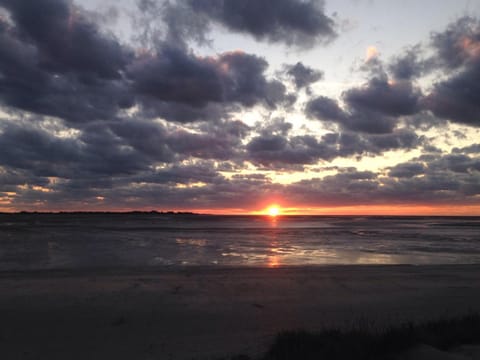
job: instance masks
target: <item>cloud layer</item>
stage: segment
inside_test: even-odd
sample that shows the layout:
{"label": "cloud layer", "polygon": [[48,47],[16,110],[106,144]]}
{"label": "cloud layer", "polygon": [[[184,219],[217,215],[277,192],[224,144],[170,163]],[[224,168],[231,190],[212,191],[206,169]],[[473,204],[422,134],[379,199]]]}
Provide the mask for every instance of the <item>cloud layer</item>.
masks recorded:
{"label": "cloud layer", "polygon": [[[99,23],[96,14],[81,7],[78,3],[65,0],[0,1],[0,210],[41,209],[214,209],[239,208],[247,211],[274,198],[295,206],[337,206],[379,204],[444,204],[449,203],[474,204],[480,195],[480,148],[478,142],[441,148],[435,130],[447,133],[451,139],[464,139],[480,126],[480,25],[478,19],[466,17],[449,24],[444,31],[433,33],[426,43],[414,45],[385,62],[377,53],[356,70],[366,76],[364,83],[346,86],[336,98],[319,91],[329,72],[296,60],[275,70],[264,56],[239,50],[204,55],[199,49],[219,29],[285,48],[305,49],[333,42],[338,35],[334,18],[327,16],[321,1],[280,0],[270,1],[201,0],[184,2],[140,0],[138,14],[153,13],[163,31],[138,34],[139,44],[120,39]],[[402,157],[395,162],[367,168],[361,159],[377,161],[390,152]],[[291,181],[278,181],[277,176],[291,176]],[[428,87],[424,80],[433,75]]]}

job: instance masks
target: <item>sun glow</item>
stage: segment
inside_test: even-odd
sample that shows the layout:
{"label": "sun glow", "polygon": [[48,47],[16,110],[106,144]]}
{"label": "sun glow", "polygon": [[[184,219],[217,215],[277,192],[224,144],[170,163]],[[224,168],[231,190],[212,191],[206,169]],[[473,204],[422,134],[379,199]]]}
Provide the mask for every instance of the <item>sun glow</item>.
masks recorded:
{"label": "sun glow", "polygon": [[280,208],[276,205],[271,205],[267,210],[268,215],[275,217],[280,214]]}

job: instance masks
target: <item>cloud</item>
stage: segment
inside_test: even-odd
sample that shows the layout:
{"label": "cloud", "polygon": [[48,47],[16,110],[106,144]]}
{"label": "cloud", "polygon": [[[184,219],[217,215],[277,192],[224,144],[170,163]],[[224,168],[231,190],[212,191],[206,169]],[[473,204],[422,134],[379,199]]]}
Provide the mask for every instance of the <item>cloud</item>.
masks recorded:
{"label": "cloud", "polygon": [[213,125],[210,124],[205,126],[206,127],[202,133],[194,133],[183,130],[175,131],[169,134],[167,141],[169,148],[180,155],[188,158],[193,157],[205,159],[230,160],[234,160],[239,157],[238,153],[241,151],[242,145],[241,141],[250,131],[249,127],[242,122],[237,120]]}
{"label": "cloud", "polygon": [[369,62],[373,60],[374,59],[378,58],[379,54],[379,53],[378,49],[374,46],[369,46],[366,51],[365,62]]}
{"label": "cloud", "polygon": [[[248,107],[261,103],[272,108],[286,99],[285,86],[278,81],[266,79],[264,74],[269,64],[262,58],[241,52],[227,52],[215,57],[198,57],[187,52],[183,49],[166,45],[155,55],[139,59],[128,69],[128,76],[131,80],[136,93],[167,103],[174,103],[170,109],[178,104],[184,105],[186,110],[190,108],[197,109],[205,107],[210,103],[236,103]],[[183,119],[193,119],[188,116]]]}
{"label": "cloud", "polygon": [[424,100],[424,106],[437,116],[455,122],[480,127],[480,119],[478,115],[480,110],[480,23],[476,19],[466,17],[460,19],[449,26],[445,32],[432,34],[432,42],[437,54],[437,62],[453,74],[445,80],[434,83],[432,92]]}
{"label": "cloud", "polygon": [[285,66],[286,74],[292,78],[295,85],[298,89],[306,87],[313,83],[319,81],[323,76],[323,72],[304,65],[302,62],[298,62],[294,65],[289,65]]}
{"label": "cloud", "polygon": [[283,43],[289,46],[307,47],[319,42],[328,42],[336,36],[334,20],[326,15],[323,10],[323,2],[312,0],[247,0],[243,1],[229,0],[189,0],[189,4],[196,14],[202,14],[206,16],[212,21],[220,24],[232,31],[249,34],[258,40],[267,41],[273,43]]}
{"label": "cloud", "polygon": [[303,165],[315,164],[319,161],[329,161],[341,157],[380,155],[386,151],[403,149],[408,150],[418,147],[424,142],[424,138],[411,131],[403,129],[386,134],[359,134],[354,132],[328,133],[318,139],[311,135],[286,136],[288,134],[270,134],[264,133],[251,139],[246,146],[247,155],[246,159],[257,166],[273,169],[303,169]]}
{"label": "cloud", "polygon": [[[323,73],[300,62],[285,66],[276,74],[263,57],[239,51],[202,56],[192,50],[190,40],[205,45],[210,30],[218,26],[268,42],[302,47],[331,40],[335,35],[334,22],[324,14],[321,2],[293,0],[263,1],[204,0],[181,2],[143,0],[138,4],[160,24],[141,34],[149,45],[135,51],[101,27],[97,16],[66,0],[13,1],[0,0],[0,9],[8,15],[0,19],[0,100],[7,115],[0,122],[0,192],[10,194],[14,207],[115,209],[154,208],[202,208],[253,207],[252,198],[259,202],[278,196],[288,204],[337,205],[380,203],[473,203],[480,191],[479,144],[467,144],[446,153],[422,134],[437,125],[450,132],[447,120],[478,127],[480,108],[480,35],[478,19],[464,18],[450,25],[445,32],[432,33],[430,49],[420,45],[405,49],[389,62],[383,62],[372,48],[368,61],[360,67],[369,77],[362,86],[353,86],[335,98],[319,95],[309,98],[304,109],[309,118],[329,123],[317,130],[313,121],[303,128],[291,106],[294,96],[272,73],[299,89],[307,89],[298,96],[311,96],[310,85],[323,78]],[[431,152],[399,164],[392,163],[375,172],[352,168],[328,167],[330,175],[285,185],[275,183],[265,170],[288,172],[317,168],[339,158],[343,161],[354,161],[364,157],[376,157],[388,151],[406,152],[413,149]],[[437,75],[428,95],[419,90],[423,76],[430,73]],[[259,121],[252,125],[251,113],[258,114]],[[433,57],[424,59],[427,49],[433,50]]]}
{"label": "cloud", "polygon": [[350,88],[342,93],[342,99],[345,104],[345,109],[341,108],[336,100],[323,96],[319,96],[308,101],[305,108],[305,112],[308,117],[339,124],[343,128],[347,130],[376,134],[392,133],[399,123],[400,117],[418,114],[422,109],[422,91],[409,80],[389,80],[387,74],[383,71],[383,62],[377,61],[373,67],[369,65],[368,70],[372,73],[370,78],[363,86]]}
{"label": "cloud", "polygon": [[421,163],[402,163],[395,166],[390,169],[389,174],[390,177],[403,178],[411,178],[418,175],[423,174],[425,170],[424,165]]}
{"label": "cloud", "polygon": [[374,134],[391,133],[397,124],[395,119],[367,109],[359,109],[358,111],[353,107],[350,112],[341,109],[337,101],[323,96],[320,96],[308,102],[305,109],[307,116],[315,118],[319,120],[332,122],[340,124],[342,128],[351,131],[357,131]]}
{"label": "cloud", "polygon": [[136,54],[110,34],[102,32],[94,20],[95,16],[65,0],[42,0],[35,2],[22,2],[2,0],[0,4],[11,14],[11,21],[0,20],[0,99],[11,108],[62,118],[78,128],[85,123],[100,120],[113,120],[121,116],[125,109],[136,108],[141,116],[152,117],[158,116],[171,121],[185,122],[222,119],[240,107],[251,107],[258,104],[271,108],[291,102],[291,96],[286,93],[286,87],[279,81],[266,78],[268,63],[261,57],[241,52],[228,52],[210,57],[198,57],[185,47],[169,38],[156,42],[155,49]]}
{"label": "cloud", "polygon": [[388,68],[396,80],[413,80],[430,71],[433,70],[434,64],[432,59],[428,60],[424,60],[419,57],[422,51],[422,47],[420,45],[416,45],[406,50],[400,55],[393,58],[388,65]]}
{"label": "cloud", "polygon": [[102,34],[94,23],[89,21],[86,13],[67,2],[58,0],[29,2],[4,0],[0,2],[10,13],[13,24],[4,22],[0,28],[0,97],[4,103],[12,107],[46,115],[56,116],[69,121],[81,123],[99,119],[109,119],[115,116],[118,111],[133,106],[133,97],[122,78],[122,73],[130,58],[130,52],[124,48],[112,37]]}
{"label": "cloud", "polygon": [[25,37],[31,42],[35,44],[39,52],[42,66],[55,72],[62,73],[70,71],[79,72],[86,75],[93,74],[101,78],[120,78],[120,73],[125,67],[131,55],[112,35],[102,34],[97,25],[88,19],[88,14],[68,1],[64,0],[47,0],[29,1],[1,0],[0,5],[7,9],[16,25],[16,29],[21,37]]}
{"label": "cloud", "polygon": [[316,163],[320,159],[332,158],[335,157],[335,151],[327,145],[321,143],[314,137],[309,135],[299,136],[294,136],[288,139],[280,135],[266,135],[253,138],[246,146],[249,161],[259,166],[269,168],[284,169],[293,168],[302,169],[303,165]]}
{"label": "cloud", "polygon": [[477,204],[476,196],[480,193],[480,172],[478,168],[478,157],[452,158],[452,154],[438,154],[433,156],[416,158],[389,168],[388,176],[379,176],[379,174],[367,171],[360,171],[354,168],[339,168],[337,174],[315,179],[305,180],[286,186],[283,192],[284,196],[294,203],[306,206],[336,206],[384,204],[407,204],[414,205],[425,204],[429,205],[436,204]]}
{"label": "cloud", "polygon": [[415,114],[419,109],[419,101],[421,94],[419,89],[414,87],[410,81],[389,81],[383,78],[372,78],[364,87],[347,90],[343,95],[346,103],[351,107],[358,111],[367,110],[379,112],[384,115],[397,116]]}

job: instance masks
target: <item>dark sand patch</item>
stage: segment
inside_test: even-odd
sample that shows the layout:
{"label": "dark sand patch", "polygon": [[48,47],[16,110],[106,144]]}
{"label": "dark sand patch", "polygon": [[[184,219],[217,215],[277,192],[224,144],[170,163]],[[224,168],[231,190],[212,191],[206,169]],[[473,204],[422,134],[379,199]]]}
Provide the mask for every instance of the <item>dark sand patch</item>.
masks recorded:
{"label": "dark sand patch", "polygon": [[175,359],[208,358],[240,353],[255,355],[262,354],[272,342],[277,333],[284,330],[301,329],[316,331],[332,327],[348,328],[362,322],[388,326],[406,322],[458,316],[470,312],[480,312],[480,265],[452,265],[448,266],[355,266],[268,268],[190,268],[180,271],[151,270],[143,269],[96,271],[50,271],[0,274],[0,357],[6,359]]}

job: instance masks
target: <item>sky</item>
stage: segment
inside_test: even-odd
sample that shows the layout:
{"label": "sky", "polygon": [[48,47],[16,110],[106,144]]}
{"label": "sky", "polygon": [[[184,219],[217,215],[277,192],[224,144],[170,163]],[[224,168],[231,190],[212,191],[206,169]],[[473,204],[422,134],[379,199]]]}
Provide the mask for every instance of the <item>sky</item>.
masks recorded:
{"label": "sky", "polygon": [[95,211],[164,210],[235,214],[261,213],[275,203],[286,214],[480,215],[480,0],[403,1],[350,0],[116,0],[0,0],[0,211]]}

